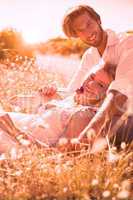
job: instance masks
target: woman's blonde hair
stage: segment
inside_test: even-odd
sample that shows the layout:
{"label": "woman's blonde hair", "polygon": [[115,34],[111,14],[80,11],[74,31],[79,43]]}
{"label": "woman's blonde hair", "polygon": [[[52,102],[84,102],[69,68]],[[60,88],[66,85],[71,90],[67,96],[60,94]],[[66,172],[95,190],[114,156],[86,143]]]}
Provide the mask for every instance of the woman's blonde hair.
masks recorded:
{"label": "woman's blonde hair", "polygon": [[76,6],[72,8],[69,10],[68,11],[64,17],[63,20],[62,24],[63,32],[64,32],[66,36],[71,37],[77,37],[77,36],[74,30],[72,25],[72,21],[78,16],[84,13],[85,12],[87,12],[91,17],[97,21],[99,20],[101,23],[101,20],[99,14],[96,13],[94,9],[89,6],[85,5],[79,5],[77,6]]}

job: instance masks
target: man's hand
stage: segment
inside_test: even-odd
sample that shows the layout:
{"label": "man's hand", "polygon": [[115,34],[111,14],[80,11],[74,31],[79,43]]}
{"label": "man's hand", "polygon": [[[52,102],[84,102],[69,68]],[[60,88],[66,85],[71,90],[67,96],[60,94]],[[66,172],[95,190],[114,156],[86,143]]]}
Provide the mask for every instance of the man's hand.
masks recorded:
{"label": "man's hand", "polygon": [[47,86],[42,87],[44,88],[39,89],[39,94],[40,92],[41,96],[46,96],[50,97],[56,94],[57,90],[56,86],[54,85],[49,85]]}

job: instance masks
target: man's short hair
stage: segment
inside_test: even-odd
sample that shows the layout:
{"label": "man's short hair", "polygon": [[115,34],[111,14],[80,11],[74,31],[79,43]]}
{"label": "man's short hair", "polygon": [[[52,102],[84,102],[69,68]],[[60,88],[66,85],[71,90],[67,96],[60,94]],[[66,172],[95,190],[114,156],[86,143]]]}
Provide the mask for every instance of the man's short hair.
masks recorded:
{"label": "man's short hair", "polygon": [[69,10],[68,11],[64,17],[62,25],[63,31],[64,32],[66,36],[71,37],[77,37],[77,36],[74,30],[72,25],[72,21],[78,16],[81,15],[86,12],[95,20],[98,21],[98,19],[101,23],[101,20],[99,14],[97,14],[95,10],[89,6],[85,5],[79,5],[77,6],[76,6],[72,8]]}

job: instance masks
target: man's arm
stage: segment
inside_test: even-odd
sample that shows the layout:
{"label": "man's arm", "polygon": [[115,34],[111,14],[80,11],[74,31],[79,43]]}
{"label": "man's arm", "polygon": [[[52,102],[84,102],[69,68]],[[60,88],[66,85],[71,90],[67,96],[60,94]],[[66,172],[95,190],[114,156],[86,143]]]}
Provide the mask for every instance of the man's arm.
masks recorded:
{"label": "man's arm", "polygon": [[[127,99],[127,97],[121,93],[117,91],[110,91],[107,95],[102,105],[96,114],[90,122],[88,126],[82,131],[79,137],[79,140],[83,138],[87,133],[87,131],[89,135],[89,129],[90,130],[93,130],[93,135],[95,131],[95,137],[99,136],[101,132],[103,127],[105,127],[108,120],[113,118],[112,117],[116,114],[122,114],[122,110],[120,110],[126,101]],[[88,138],[89,136],[88,134]],[[91,134],[91,131],[90,132]],[[90,136],[91,138],[91,135]]]}
{"label": "man's arm", "polygon": [[67,87],[68,91],[73,92],[74,92],[79,88],[81,87],[83,83],[86,78],[87,74],[89,74],[90,71],[96,63],[95,62],[95,58],[94,60],[93,55],[91,51],[91,48],[87,50],[84,54],[81,60],[80,66],[78,68],[76,72],[72,78],[70,82]]}

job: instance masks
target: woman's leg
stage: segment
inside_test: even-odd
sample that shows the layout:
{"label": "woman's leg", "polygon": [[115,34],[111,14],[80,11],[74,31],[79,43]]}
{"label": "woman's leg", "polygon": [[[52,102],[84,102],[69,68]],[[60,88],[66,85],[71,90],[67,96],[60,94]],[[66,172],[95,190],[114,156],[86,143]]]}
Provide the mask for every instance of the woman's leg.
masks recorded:
{"label": "woman's leg", "polygon": [[[3,115],[8,115],[10,118],[10,123],[9,121],[12,131],[11,129],[10,134],[13,135],[14,134],[14,138],[15,137],[22,132],[27,134],[26,135],[32,136],[31,137],[31,139],[39,140],[40,142],[50,144],[48,145],[54,144],[57,142],[64,129],[64,128],[68,122],[69,118],[71,114],[71,110],[63,109],[59,108],[55,107],[57,108],[50,109],[45,111],[42,115],[32,114],[15,113],[15,112],[4,113]],[[15,135],[14,133],[15,127],[16,127]],[[18,133],[17,131],[18,129]]]}
{"label": "woman's leg", "polygon": [[23,132],[30,132],[30,133],[34,139],[50,145],[55,144],[56,144],[61,137],[72,138],[77,137],[83,129],[87,126],[91,119],[95,114],[94,110],[86,109],[77,111],[77,109],[62,109],[57,107],[52,109],[45,111],[43,115],[38,115],[18,113],[8,113],[14,124],[17,128]]}
{"label": "woman's leg", "polygon": [[5,153],[11,151],[13,149],[17,149],[19,147],[18,143],[13,139],[15,138],[13,138],[5,131],[0,128],[0,154],[3,153]]}

